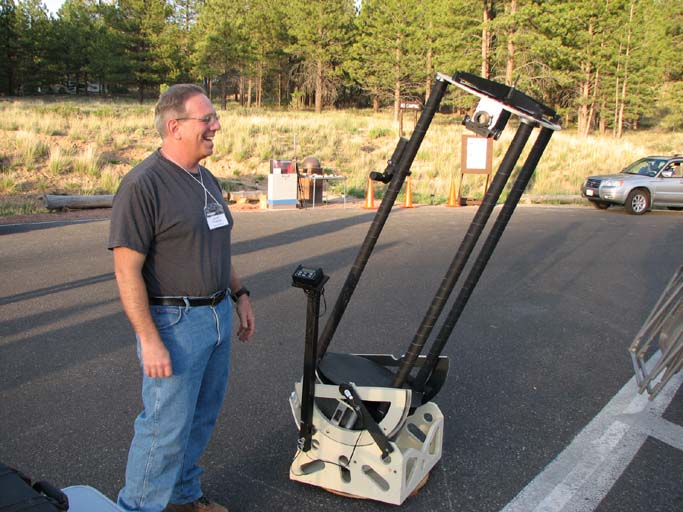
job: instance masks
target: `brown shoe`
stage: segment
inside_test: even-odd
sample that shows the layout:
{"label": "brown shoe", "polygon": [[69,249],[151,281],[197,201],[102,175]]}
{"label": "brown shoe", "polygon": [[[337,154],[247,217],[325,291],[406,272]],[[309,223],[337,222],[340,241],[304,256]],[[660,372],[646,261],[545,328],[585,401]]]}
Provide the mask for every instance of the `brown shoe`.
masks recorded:
{"label": "brown shoe", "polygon": [[183,504],[169,504],[164,510],[164,512],[229,512],[228,509],[214,502],[203,496],[194,502]]}

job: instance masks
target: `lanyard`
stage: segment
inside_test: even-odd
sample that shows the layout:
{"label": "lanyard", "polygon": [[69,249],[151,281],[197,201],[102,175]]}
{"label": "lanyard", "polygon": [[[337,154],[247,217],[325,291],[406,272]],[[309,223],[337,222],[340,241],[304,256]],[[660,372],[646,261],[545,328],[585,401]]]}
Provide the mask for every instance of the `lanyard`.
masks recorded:
{"label": "lanyard", "polygon": [[207,194],[211,197],[216,204],[220,204],[203,183],[203,176],[201,166],[199,168],[199,180],[191,173],[182,167],[181,168],[196,182],[203,188],[205,193],[204,196],[205,202],[204,207],[207,208]]}
{"label": "lanyard", "polygon": [[216,204],[220,204],[218,200],[213,196],[203,183],[203,178],[202,169],[199,165],[199,180],[195,176],[182,166],[167,156],[165,155],[161,155],[170,161],[180,168],[192,178],[196,182],[202,187],[205,193],[204,196],[205,203],[204,206],[206,209],[208,200],[207,195],[211,197]]}

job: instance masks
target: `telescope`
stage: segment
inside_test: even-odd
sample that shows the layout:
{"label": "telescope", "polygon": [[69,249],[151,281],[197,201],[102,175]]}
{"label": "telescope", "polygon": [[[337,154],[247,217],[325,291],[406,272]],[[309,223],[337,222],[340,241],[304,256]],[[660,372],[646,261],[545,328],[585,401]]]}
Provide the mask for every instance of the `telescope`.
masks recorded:
{"label": "telescope", "polygon": [[[303,290],[308,299],[302,380],[296,383],[289,402],[298,430],[297,450],[290,468],[290,479],[323,488],[334,493],[399,505],[425,485],[431,470],[441,458],[445,418],[434,400],[446,381],[450,362],[442,353],[554,132],[560,129],[557,113],[514,88],[466,72],[458,72],[451,77],[438,72],[428,100],[409,140],[401,136],[384,172],[371,172],[370,179],[387,184],[386,191],[322,332],[318,334],[320,299],[328,278],[322,268],[298,267],[292,275],[292,285]],[[498,139],[513,115],[519,122],[515,134],[407,350],[399,357],[390,354],[334,353],[328,349],[429,127],[447,90],[452,85],[480,98],[473,117],[466,116],[462,124],[482,137]],[[528,141],[537,127],[538,133],[504,203],[477,254],[427,353],[422,353],[454,290]]]}

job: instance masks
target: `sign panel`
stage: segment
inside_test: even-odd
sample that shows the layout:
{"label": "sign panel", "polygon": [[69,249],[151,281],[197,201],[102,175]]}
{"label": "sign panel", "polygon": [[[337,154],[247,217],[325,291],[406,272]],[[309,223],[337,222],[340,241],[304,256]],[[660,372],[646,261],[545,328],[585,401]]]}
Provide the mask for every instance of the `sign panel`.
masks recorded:
{"label": "sign panel", "polygon": [[462,135],[461,158],[461,172],[464,173],[490,174],[492,167],[492,148],[493,140],[489,138],[471,135]]}

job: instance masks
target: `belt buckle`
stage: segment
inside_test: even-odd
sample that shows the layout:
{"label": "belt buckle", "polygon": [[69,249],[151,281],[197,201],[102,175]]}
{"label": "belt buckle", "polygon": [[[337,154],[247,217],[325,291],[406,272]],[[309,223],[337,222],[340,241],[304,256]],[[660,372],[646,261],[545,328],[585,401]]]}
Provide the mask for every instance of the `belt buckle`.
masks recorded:
{"label": "belt buckle", "polygon": [[225,291],[220,291],[215,294],[211,297],[210,306],[213,307],[215,306],[222,301],[225,296]]}

